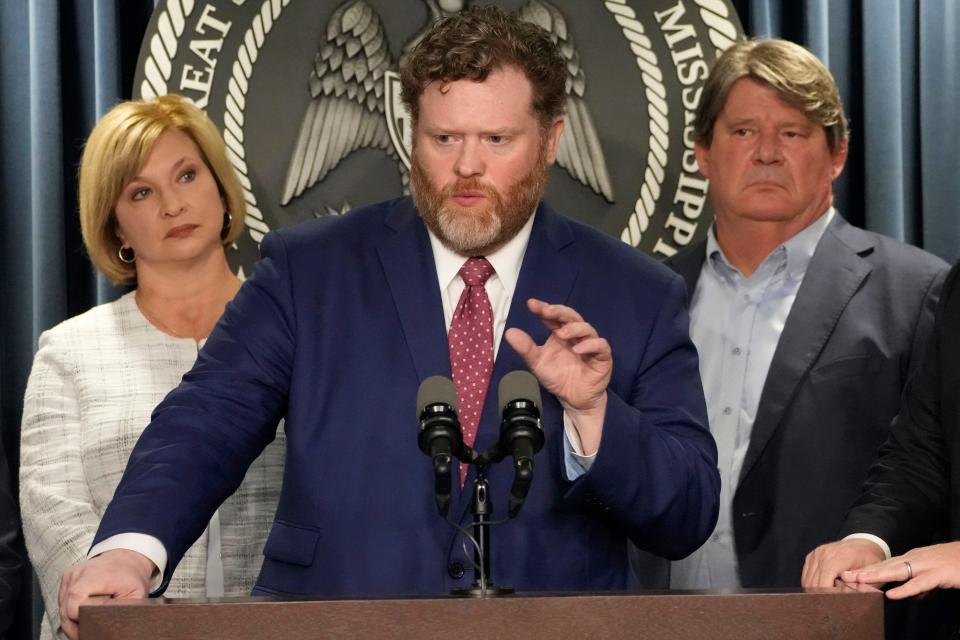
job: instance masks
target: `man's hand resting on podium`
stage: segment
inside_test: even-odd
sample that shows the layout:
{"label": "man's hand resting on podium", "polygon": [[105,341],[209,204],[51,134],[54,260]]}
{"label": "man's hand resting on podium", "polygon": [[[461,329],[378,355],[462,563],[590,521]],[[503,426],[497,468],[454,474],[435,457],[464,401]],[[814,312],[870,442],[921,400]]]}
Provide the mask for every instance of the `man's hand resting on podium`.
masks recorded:
{"label": "man's hand resting on podium", "polygon": [[807,555],[802,571],[801,583],[804,588],[837,586],[837,582],[845,572],[884,561],[886,556],[884,550],[876,543],[870,540],[861,538],[850,538],[819,546]]}
{"label": "man's hand resting on podium", "polygon": [[61,629],[72,640],[77,640],[79,633],[79,607],[95,597],[108,598],[144,598],[148,596],[150,581],[156,567],[152,561],[140,553],[124,549],[114,549],[79,563],[67,570],[61,580],[58,599]]}

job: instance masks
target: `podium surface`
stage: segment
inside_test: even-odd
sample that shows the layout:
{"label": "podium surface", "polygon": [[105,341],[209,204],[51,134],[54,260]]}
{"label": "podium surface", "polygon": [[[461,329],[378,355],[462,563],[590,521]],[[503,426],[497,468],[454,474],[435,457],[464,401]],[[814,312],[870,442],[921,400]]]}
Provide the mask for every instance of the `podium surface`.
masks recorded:
{"label": "podium surface", "polygon": [[805,592],[799,590],[715,592],[656,592],[615,594],[525,595],[483,599],[443,598],[352,600],[280,600],[261,598],[234,598],[205,600],[165,599],[118,601],[80,607],[80,640],[191,639],[365,638],[373,640],[392,638],[441,639],[494,638],[607,638],[747,640],[757,638],[876,640],[883,639],[883,597],[881,593],[860,593],[847,589],[825,589]]}

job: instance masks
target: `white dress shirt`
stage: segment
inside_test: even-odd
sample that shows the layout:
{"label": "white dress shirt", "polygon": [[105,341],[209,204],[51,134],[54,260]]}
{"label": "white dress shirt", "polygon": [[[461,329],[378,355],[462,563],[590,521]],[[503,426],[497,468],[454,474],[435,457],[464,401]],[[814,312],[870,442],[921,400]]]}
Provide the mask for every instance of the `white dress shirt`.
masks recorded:
{"label": "white dress shirt", "polygon": [[707,256],[691,300],[691,337],[697,348],[711,431],[717,443],[721,489],[719,518],[714,532],[701,548],[688,557],[671,565],[671,587],[678,589],[710,589],[740,587],[733,533],[732,503],[767,374],[781,334],[815,249],[835,213],[832,208],[806,228],[773,250],[749,277],[745,277],[729,263],[716,240],[713,227],[708,231]]}
{"label": "white dress shirt", "polygon": [[[488,255],[484,256],[495,271],[484,284],[493,311],[493,337],[494,359],[496,359],[516,285],[535,216],[531,216],[522,229],[500,249]],[[443,308],[446,330],[449,332],[454,312],[464,289],[465,285],[458,272],[467,259],[448,248],[431,232],[429,232]]]}

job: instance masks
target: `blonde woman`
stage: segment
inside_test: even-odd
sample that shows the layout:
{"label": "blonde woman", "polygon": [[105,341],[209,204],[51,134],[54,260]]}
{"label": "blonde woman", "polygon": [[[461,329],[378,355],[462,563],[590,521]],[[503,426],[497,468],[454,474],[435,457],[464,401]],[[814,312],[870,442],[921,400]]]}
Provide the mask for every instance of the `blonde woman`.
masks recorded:
{"label": "blonde woman", "polygon": [[[85,245],[95,266],[114,283],[134,284],[136,290],[58,325],[41,335],[25,397],[21,442],[20,497],[26,543],[42,587],[47,614],[42,637],[59,628],[58,590],[62,572],[86,556],[103,512],[114,493],[136,439],[149,422],[151,410],[180,380],[241,283],[228,266],[224,250],[242,232],[243,193],[227,158],[222,137],[204,113],[180,97],[169,95],[148,102],[123,102],[106,114],[89,136],[81,162],[79,186],[80,218]],[[283,443],[275,440],[251,467],[237,492],[222,505],[203,534],[180,563],[165,596],[211,597],[249,594],[260,568],[263,543],[273,518],[281,482]]]}

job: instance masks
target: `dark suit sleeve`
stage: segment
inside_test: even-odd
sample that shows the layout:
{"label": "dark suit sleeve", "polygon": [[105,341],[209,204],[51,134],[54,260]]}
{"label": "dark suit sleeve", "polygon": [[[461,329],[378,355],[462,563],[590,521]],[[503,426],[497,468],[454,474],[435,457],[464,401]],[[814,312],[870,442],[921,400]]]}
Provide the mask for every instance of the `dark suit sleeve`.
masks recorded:
{"label": "dark suit sleeve", "polygon": [[945,280],[949,272],[945,264],[942,270],[931,278],[928,287],[918,311],[909,358],[907,365],[907,374],[911,375],[919,366],[927,349],[928,342],[933,328]]}
{"label": "dark suit sleeve", "polygon": [[707,428],[706,410],[696,351],[689,338],[685,288],[681,279],[674,276],[649,333],[641,361],[635,369],[631,389],[621,394],[609,389],[607,412],[599,451],[591,468],[573,484],[567,495],[568,499],[580,501],[619,520],[638,547],[672,559],[684,557],[699,547],[714,528],[718,513],[720,484],[715,443]]}
{"label": "dark suit sleeve", "polygon": [[844,527],[844,534],[859,532],[874,534],[886,541],[894,555],[933,542],[935,534],[946,527],[946,517],[949,512],[950,464],[945,435],[945,419],[954,426],[954,420],[944,408],[945,403],[956,402],[943,394],[958,393],[954,385],[944,383],[956,379],[949,368],[960,352],[956,349],[960,339],[956,328],[960,322],[960,294],[957,290],[958,267],[954,266],[947,278],[934,322],[933,332],[927,340],[920,365],[905,388],[900,412],[894,420],[887,440],[881,448],[879,458],[872,466],[860,497],[848,513]]}
{"label": "dark suit sleeve", "polygon": [[0,638],[4,638],[14,616],[21,584],[21,573],[24,561],[21,549],[22,547],[18,509],[12,493],[9,469],[3,447],[0,443]]}
{"label": "dark suit sleeve", "polygon": [[126,532],[144,533],[160,539],[169,555],[161,592],[186,550],[200,536],[216,508],[238,488],[248,467],[276,435],[276,426],[285,413],[295,339],[291,289],[283,240],[276,234],[270,234],[262,245],[263,260],[227,308],[199,355],[198,360],[179,385],[157,406],[147,427],[136,444],[118,488],[103,517],[94,544],[116,534]]}

